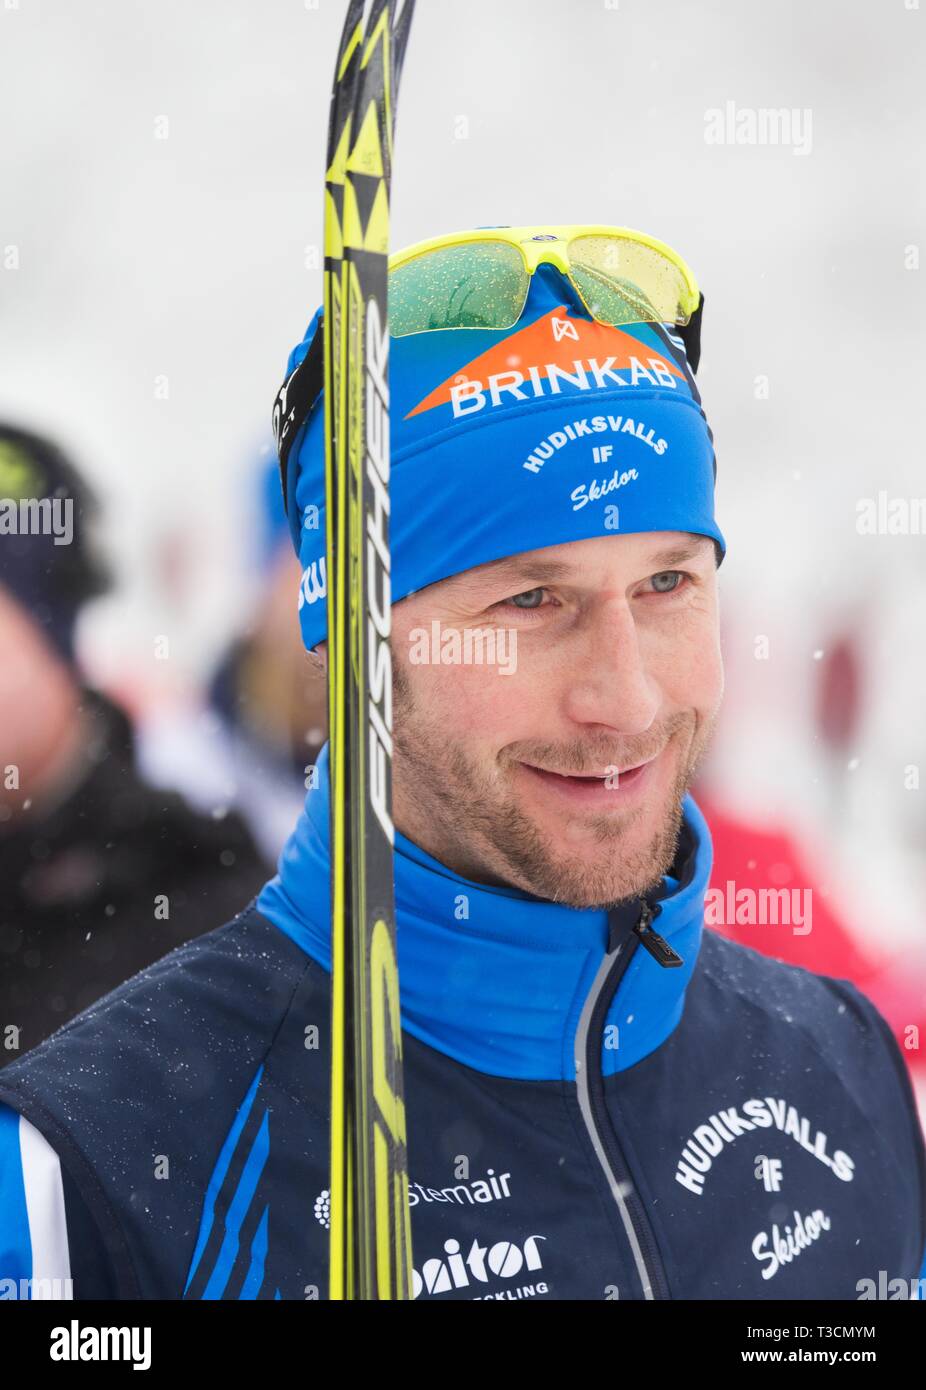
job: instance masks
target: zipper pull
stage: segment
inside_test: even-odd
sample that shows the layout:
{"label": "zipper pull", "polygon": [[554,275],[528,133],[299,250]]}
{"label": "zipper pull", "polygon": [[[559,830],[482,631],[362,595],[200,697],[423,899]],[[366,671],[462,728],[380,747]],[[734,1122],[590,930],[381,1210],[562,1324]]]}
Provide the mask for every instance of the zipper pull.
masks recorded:
{"label": "zipper pull", "polygon": [[[651,924],[655,915],[650,904],[644,900],[639,921],[633,929],[641,943],[661,966],[668,968],[681,966],[685,963],[682,958],[663,937],[653,930]],[[657,913],[662,909],[657,908]]]}

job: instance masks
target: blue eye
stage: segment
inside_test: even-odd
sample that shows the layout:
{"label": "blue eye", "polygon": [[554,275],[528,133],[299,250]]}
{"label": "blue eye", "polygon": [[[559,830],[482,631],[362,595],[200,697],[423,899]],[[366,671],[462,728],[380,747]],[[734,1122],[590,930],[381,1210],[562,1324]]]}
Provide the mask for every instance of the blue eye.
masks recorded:
{"label": "blue eye", "polygon": [[[665,593],[671,592],[678,588],[681,582],[685,577],[683,573],[678,571],[665,571],[651,577],[651,582],[656,592]],[[662,581],[671,581],[666,583]]]}
{"label": "blue eye", "polygon": [[[520,608],[530,610],[541,606],[542,597],[546,591],[541,586],[524,592],[511,597],[504,602],[511,603]],[[537,597],[538,602],[529,602],[522,604],[517,600],[530,600]]]}

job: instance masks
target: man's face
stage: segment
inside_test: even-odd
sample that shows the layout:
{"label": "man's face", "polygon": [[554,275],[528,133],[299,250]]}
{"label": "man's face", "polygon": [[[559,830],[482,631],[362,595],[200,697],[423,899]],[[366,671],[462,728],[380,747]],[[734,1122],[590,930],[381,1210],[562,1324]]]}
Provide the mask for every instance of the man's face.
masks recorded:
{"label": "man's face", "polygon": [[[394,710],[393,813],[397,829],[445,865],[476,882],[516,886],[538,897],[578,907],[598,907],[625,900],[654,885],[671,866],[681,822],[681,802],[712,731],[723,688],[713,543],[708,538],[665,532],[591,539],[549,547],[487,564],[431,585],[393,605]],[[481,630],[508,639],[504,662],[439,662],[440,650],[450,651],[451,631]]]}

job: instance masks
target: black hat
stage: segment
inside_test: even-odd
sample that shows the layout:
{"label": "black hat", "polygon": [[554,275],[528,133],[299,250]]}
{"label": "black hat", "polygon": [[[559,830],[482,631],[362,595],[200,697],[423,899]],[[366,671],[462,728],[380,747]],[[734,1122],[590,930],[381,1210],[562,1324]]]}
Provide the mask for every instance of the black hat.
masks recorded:
{"label": "black hat", "polygon": [[112,578],[97,549],[92,532],[99,508],[95,494],[63,452],[50,440],[0,421],[0,583],[26,610],[69,665],[74,661],[73,638],[77,614],[86,601],[109,589]]}

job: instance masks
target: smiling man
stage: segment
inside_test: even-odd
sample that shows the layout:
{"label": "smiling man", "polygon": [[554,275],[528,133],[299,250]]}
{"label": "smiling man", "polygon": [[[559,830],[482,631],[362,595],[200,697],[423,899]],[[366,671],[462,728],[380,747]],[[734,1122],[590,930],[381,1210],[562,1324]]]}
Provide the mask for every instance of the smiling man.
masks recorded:
{"label": "smiling man", "polygon": [[[926,1243],[926,1156],[904,1062],[882,1017],[852,985],[766,959],[704,930],[703,904],[712,862],[709,829],[688,790],[722,701],[716,573],[726,545],[714,517],[714,448],[695,382],[702,301],[684,263],[654,239],[603,229],[496,228],[439,240],[398,256],[390,283],[392,663],[396,921],[401,990],[415,1298],[449,1300],[854,1299],[886,1280],[915,1280]],[[71,1280],[78,1298],[297,1299],[324,1297],[328,1289],[330,894],[328,745],[324,745],[302,815],[268,884],[242,914],[138,975],[0,1076],[0,1273],[15,1296],[34,1279]],[[320,310],[291,358],[278,412],[287,513],[303,569],[298,602],[303,643],[322,666],[327,655]],[[506,637],[504,663],[473,659],[472,634]],[[440,638],[422,661],[422,632]]]}
{"label": "smiling man", "polygon": [[[454,871],[482,882],[516,886],[541,898],[582,908],[613,904],[657,885],[672,863],[681,824],[682,799],[710,736],[722,691],[714,543],[705,537],[656,533],[584,540],[496,561],[436,584],[396,605],[393,618],[395,758],[394,817],[406,836]],[[437,620],[443,630],[506,629],[516,641],[517,663],[510,680],[476,665],[410,665],[407,658],[415,629]]]}
{"label": "smiling man", "polygon": [[[394,820],[407,837],[455,872],[488,884],[511,884],[545,899],[581,907],[611,905],[657,885],[673,861],[682,820],[682,800],[711,737],[724,685],[719,644],[715,545],[707,537],[653,533],[569,543],[492,562],[435,584],[395,605],[393,616]],[[445,651],[464,651],[467,633],[478,634],[484,651],[510,651],[516,656],[497,671],[485,660],[446,660]],[[444,649],[425,663],[415,659],[417,633],[438,633]],[[327,643],[316,649],[324,666]],[[531,587],[511,594],[518,582]]]}

